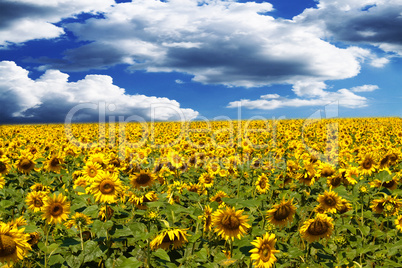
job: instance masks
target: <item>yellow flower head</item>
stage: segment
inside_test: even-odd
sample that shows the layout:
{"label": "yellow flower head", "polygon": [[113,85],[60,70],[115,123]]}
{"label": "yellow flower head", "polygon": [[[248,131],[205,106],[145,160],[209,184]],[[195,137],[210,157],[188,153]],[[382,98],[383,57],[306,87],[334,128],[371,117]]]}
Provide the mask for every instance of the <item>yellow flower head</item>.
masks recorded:
{"label": "yellow flower head", "polygon": [[242,235],[247,232],[247,229],[251,227],[248,223],[248,215],[242,215],[243,210],[235,210],[235,208],[226,207],[226,208],[218,210],[212,214],[212,221],[211,223],[213,227],[215,232],[224,239],[230,239],[234,240],[235,237],[241,239]]}
{"label": "yellow flower head", "polygon": [[259,268],[268,268],[272,267],[277,260],[274,254],[280,252],[279,250],[275,250],[275,245],[276,241],[275,234],[266,233],[261,237],[257,237],[251,244],[255,247],[250,250],[251,255],[251,259],[254,263],[254,267]]}
{"label": "yellow flower head", "polygon": [[48,224],[55,224],[60,223],[68,219],[68,215],[70,212],[70,204],[67,200],[67,196],[63,196],[60,192],[60,194],[56,196],[54,193],[54,195],[47,198],[44,205],[42,219],[46,220]]}

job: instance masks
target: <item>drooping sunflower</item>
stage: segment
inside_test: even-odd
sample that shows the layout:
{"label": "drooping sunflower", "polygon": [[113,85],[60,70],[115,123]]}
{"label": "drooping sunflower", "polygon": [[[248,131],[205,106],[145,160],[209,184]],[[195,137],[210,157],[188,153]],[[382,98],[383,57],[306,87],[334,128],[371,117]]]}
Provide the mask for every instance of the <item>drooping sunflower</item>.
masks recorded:
{"label": "drooping sunflower", "polygon": [[88,225],[92,223],[92,222],[91,218],[83,213],[79,212],[76,212],[71,218],[71,219],[66,222],[65,225],[65,226],[69,228],[74,227],[78,229]]}
{"label": "drooping sunflower", "polygon": [[46,199],[43,209],[43,212],[42,219],[46,220],[48,224],[50,224],[55,223],[53,224],[61,223],[66,220],[68,219],[68,215],[70,212],[70,202],[67,201],[67,197],[60,193],[59,195],[54,194]]}
{"label": "drooping sunflower", "polygon": [[168,250],[169,248],[176,249],[180,248],[187,242],[188,242],[187,236],[188,236],[186,229],[174,228],[169,228],[171,229],[164,230],[159,234],[150,242],[150,246],[152,250],[157,250],[155,249],[161,248],[165,250]]}
{"label": "drooping sunflower", "polygon": [[242,215],[243,210],[235,210],[235,208],[227,207],[226,208],[217,210],[212,215],[211,223],[213,227],[215,232],[224,239],[228,240],[230,237],[233,241],[235,237],[241,240],[242,234],[246,233],[247,229],[251,227],[248,223],[248,215]]}
{"label": "drooping sunflower", "polygon": [[25,228],[18,229],[16,225],[11,226],[8,224],[0,222],[0,262],[16,262],[23,259],[31,248],[28,242],[29,238],[29,235],[24,233]]}
{"label": "drooping sunflower", "polygon": [[326,213],[327,212],[332,213],[336,213],[337,209],[340,209],[341,203],[341,199],[337,193],[332,191],[325,191],[324,194],[318,196],[317,200],[320,204]]}
{"label": "drooping sunflower", "polygon": [[261,174],[258,178],[255,184],[256,185],[256,189],[258,192],[258,193],[262,194],[264,193],[269,189],[270,185],[269,185],[267,176],[265,174]]}
{"label": "drooping sunflower", "polygon": [[103,172],[100,176],[99,175],[96,179],[88,188],[89,192],[94,195],[96,202],[107,203],[113,203],[117,202],[119,194],[123,191],[122,183],[118,177],[116,173]]}
{"label": "drooping sunflower", "polygon": [[152,173],[148,171],[142,170],[138,173],[137,173],[130,177],[130,181],[133,188],[137,188],[138,189],[142,187],[148,187],[152,185],[154,181],[154,177]]}
{"label": "drooping sunflower", "polygon": [[395,190],[398,186],[398,179],[394,176],[391,180],[383,182],[380,180],[376,179],[373,181],[368,183],[372,186],[371,187],[379,188],[383,187],[387,188],[391,190]]}
{"label": "drooping sunflower", "polygon": [[82,172],[83,177],[90,183],[94,182],[96,178],[103,174],[104,172],[99,164],[95,162],[89,162],[91,161],[87,162],[86,163]]}
{"label": "drooping sunflower", "polygon": [[251,259],[254,263],[254,267],[259,268],[268,268],[272,267],[277,260],[274,254],[281,252],[275,249],[275,245],[276,241],[275,234],[266,233],[261,237],[257,237],[251,244],[255,247],[249,251],[251,253]]}
{"label": "drooping sunflower", "polygon": [[287,223],[292,221],[296,211],[296,207],[292,204],[293,199],[287,200],[283,199],[280,204],[275,204],[272,209],[268,210],[267,213],[267,220],[271,223],[278,226],[282,227],[286,225]]}
{"label": "drooping sunflower", "polygon": [[203,229],[205,233],[211,231],[212,211],[213,211],[211,207],[208,205],[206,206],[205,206],[203,215],[199,216],[199,218],[202,218],[204,223]]}
{"label": "drooping sunflower", "polygon": [[226,193],[220,190],[219,190],[216,194],[209,199],[211,200],[209,201],[214,202],[214,201],[220,204],[222,204],[223,201],[222,198],[227,197],[229,197]]}
{"label": "drooping sunflower", "polygon": [[199,182],[203,187],[208,188],[212,187],[214,183],[214,176],[211,174],[207,173],[203,173],[203,175],[202,173],[199,179]]}
{"label": "drooping sunflower", "polygon": [[63,159],[60,155],[53,155],[45,162],[44,166],[45,170],[49,172],[60,173],[60,171],[63,167],[64,160]]}
{"label": "drooping sunflower", "polygon": [[342,198],[341,197],[341,202],[339,203],[341,203],[339,208],[337,208],[337,212],[341,214],[346,213],[346,212],[351,210],[352,209],[352,205],[346,200]]}
{"label": "drooping sunflower", "polygon": [[402,232],[402,215],[399,215],[395,220],[394,224],[395,223],[397,230],[400,230],[398,231]]}
{"label": "drooping sunflower", "polygon": [[328,238],[331,236],[332,232],[334,229],[333,219],[329,217],[325,214],[316,214],[318,215],[314,219],[310,219],[304,222],[303,226],[300,229],[300,233],[303,239],[307,240],[308,242],[312,242],[317,241],[321,238]]}
{"label": "drooping sunflower", "polygon": [[47,199],[47,195],[49,195],[45,192],[39,191],[36,191],[28,193],[25,201],[28,207],[28,209],[33,210],[33,212],[37,212],[42,210]]}
{"label": "drooping sunflower", "polygon": [[35,163],[33,160],[33,156],[28,153],[23,152],[20,157],[16,163],[16,166],[19,172],[26,174],[29,174],[35,167]]}
{"label": "drooping sunflower", "polygon": [[383,214],[386,216],[393,216],[398,214],[399,210],[402,206],[402,202],[401,200],[391,196],[385,196],[385,197],[378,199],[374,199],[370,207],[374,212],[379,214]]}

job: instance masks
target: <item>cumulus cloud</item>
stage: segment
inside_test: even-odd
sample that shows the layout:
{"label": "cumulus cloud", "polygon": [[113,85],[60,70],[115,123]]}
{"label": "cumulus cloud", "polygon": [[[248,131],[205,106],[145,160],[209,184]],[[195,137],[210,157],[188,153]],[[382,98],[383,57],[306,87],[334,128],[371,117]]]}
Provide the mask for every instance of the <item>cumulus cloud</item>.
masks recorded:
{"label": "cumulus cloud", "polygon": [[193,0],[176,0],[164,1],[134,0],[129,3],[120,3],[106,9],[102,19],[89,19],[82,23],[74,23],[64,24],[65,28],[74,33],[78,40],[91,42],[82,46],[66,51],[63,59],[42,59],[43,68],[51,68],[66,71],[82,71],[90,69],[102,69],[119,64],[128,64],[130,71],[145,70],[149,72],[183,72],[194,76],[193,80],[205,84],[223,84],[229,86],[253,87],[281,83],[292,84],[296,81],[314,79],[322,81],[349,78],[359,74],[361,61],[351,50],[337,47],[317,36],[314,26],[298,24],[293,21],[273,18],[268,14],[274,7],[268,2],[263,3],[210,0],[199,1]]}
{"label": "cumulus cloud", "polygon": [[[370,44],[378,47],[386,52],[396,53],[402,57],[402,2],[398,0],[320,0],[317,9],[307,9],[300,15],[295,18],[295,22],[311,26],[316,25],[317,32],[321,31],[321,35],[336,41],[347,42],[358,44]],[[380,68],[384,63],[385,59],[374,59],[374,64],[378,64]]]}
{"label": "cumulus cloud", "polygon": [[[331,92],[324,90],[327,86],[321,82],[311,81],[309,82],[298,82],[293,86],[293,90],[297,96],[296,98],[281,97],[276,94],[263,95],[257,100],[244,99],[237,101],[230,102],[227,107],[230,108],[236,108],[240,106],[248,109],[271,110],[286,107],[298,107],[321,106],[336,102],[342,107],[351,108],[359,108],[367,106],[367,98],[357,95],[352,92],[354,90],[360,90],[372,88],[368,85],[353,88],[350,90],[344,88],[335,92]],[[271,95],[275,95],[273,99]],[[364,92],[362,91],[354,91],[357,92]]]}
{"label": "cumulus cloud", "polygon": [[28,77],[28,71],[10,61],[1,61],[0,66],[0,104],[1,108],[0,113],[1,123],[26,122],[64,122],[66,115],[74,109],[77,111],[72,114],[72,121],[98,121],[101,113],[110,116],[122,116],[125,121],[132,116],[146,120],[188,120],[197,116],[198,112],[191,109],[182,109],[177,101],[164,98],[141,95],[131,95],[126,93],[124,89],[113,84],[112,77],[105,75],[88,75],[83,79],[76,82],[68,82],[68,75],[57,70],[48,70],[39,78],[35,80]]}
{"label": "cumulus cloud", "polygon": [[359,86],[351,88],[351,91],[356,92],[371,92],[380,88],[376,85],[362,85],[364,86]]}
{"label": "cumulus cloud", "polygon": [[7,48],[12,43],[21,43],[35,39],[48,39],[58,37],[65,33],[64,28],[53,25],[62,19],[76,15],[84,12],[91,13],[101,12],[107,7],[115,3],[113,0],[73,0],[69,1],[63,0],[54,0],[50,1],[44,0],[2,0],[0,3],[0,48]]}

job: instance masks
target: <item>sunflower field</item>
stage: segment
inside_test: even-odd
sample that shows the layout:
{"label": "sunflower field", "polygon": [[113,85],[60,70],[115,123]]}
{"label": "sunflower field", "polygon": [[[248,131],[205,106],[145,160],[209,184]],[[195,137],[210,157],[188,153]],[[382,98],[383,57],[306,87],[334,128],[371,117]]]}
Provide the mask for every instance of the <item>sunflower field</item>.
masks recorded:
{"label": "sunflower field", "polygon": [[250,267],[402,267],[402,118],[349,118],[345,119],[295,120],[214,121],[96,124],[0,125],[0,267]]}

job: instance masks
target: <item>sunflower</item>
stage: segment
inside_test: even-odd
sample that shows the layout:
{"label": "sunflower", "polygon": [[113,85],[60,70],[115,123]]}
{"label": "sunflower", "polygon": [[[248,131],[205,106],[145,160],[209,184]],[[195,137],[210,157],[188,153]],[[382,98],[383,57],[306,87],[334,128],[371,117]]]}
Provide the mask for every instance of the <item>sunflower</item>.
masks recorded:
{"label": "sunflower", "polygon": [[36,191],[28,193],[25,201],[28,207],[28,209],[33,210],[33,212],[37,212],[42,210],[46,201],[48,193],[40,191]]}
{"label": "sunflower", "polygon": [[31,248],[28,242],[29,235],[24,233],[25,228],[18,229],[15,225],[11,226],[5,223],[0,222],[0,262],[16,262],[23,259]]}
{"label": "sunflower", "polygon": [[272,209],[268,210],[267,213],[267,220],[271,223],[278,226],[282,227],[286,225],[289,222],[291,222],[296,211],[296,207],[292,204],[293,199],[287,201],[283,199],[280,204],[275,204]]}
{"label": "sunflower", "polygon": [[82,226],[86,226],[92,223],[92,220],[86,215],[82,213],[78,212],[76,212],[71,218],[71,219],[66,222],[65,225],[65,226],[69,228],[74,227],[78,229],[82,227]]}
{"label": "sunflower", "polygon": [[402,205],[402,201],[401,200],[394,197],[389,196],[385,196],[385,197],[378,199],[374,199],[370,207],[375,213],[379,214],[383,214],[386,216],[392,216],[397,215]]}
{"label": "sunflower", "polygon": [[300,175],[299,173],[297,179],[302,183],[310,186],[314,184],[316,176],[317,176],[316,165],[315,163],[306,163],[305,162],[303,171]]}
{"label": "sunflower", "polygon": [[111,219],[112,215],[113,217],[114,211],[110,206],[104,206],[100,208],[98,215],[101,220],[104,221]]}
{"label": "sunflower", "polygon": [[31,190],[37,192],[41,192],[50,193],[50,187],[46,186],[41,183],[36,183],[30,187]]}
{"label": "sunflower", "polygon": [[29,233],[29,236],[28,241],[27,241],[30,246],[34,246],[35,245],[39,242],[40,236],[41,235],[37,232],[31,232],[33,233]]}
{"label": "sunflower", "polygon": [[96,179],[89,187],[88,191],[95,196],[95,202],[110,203],[108,204],[117,202],[118,196],[119,193],[123,192],[122,182],[121,182],[116,173],[112,174],[108,172],[104,172],[99,176]]}
{"label": "sunflower", "polygon": [[215,195],[210,198],[210,201],[213,202],[215,201],[216,202],[220,204],[222,204],[222,198],[227,197],[229,197],[226,193],[220,190],[215,194]]}
{"label": "sunflower", "polygon": [[380,180],[376,179],[373,181],[368,183],[372,186],[371,187],[379,188],[383,187],[387,188],[391,190],[395,190],[398,186],[398,179],[394,176],[391,180],[383,182]]}
{"label": "sunflower", "polygon": [[371,154],[366,154],[361,160],[359,163],[359,169],[362,175],[370,175],[376,170],[376,166],[374,156]]}
{"label": "sunflower", "polygon": [[94,182],[96,178],[97,178],[104,173],[99,164],[95,162],[93,162],[87,161],[85,165],[83,171],[82,169],[82,174],[85,179],[90,183]]}
{"label": "sunflower", "polygon": [[335,175],[327,178],[327,183],[329,187],[335,188],[341,185],[344,179],[343,178],[342,173],[338,173],[338,171]]}
{"label": "sunflower", "polygon": [[305,221],[303,225],[300,229],[300,233],[302,237],[303,238],[309,242],[312,242],[317,241],[321,238],[329,238],[331,235],[334,228],[333,219],[329,217],[325,214],[317,214],[316,218]]}
{"label": "sunflower", "polygon": [[33,157],[29,153],[23,152],[22,154],[16,163],[16,166],[19,172],[26,174],[29,174],[35,167],[35,163],[32,159]]}
{"label": "sunflower", "polygon": [[129,199],[129,202],[133,203],[138,209],[146,209],[148,208],[147,203],[156,201],[158,198],[157,193],[156,195],[155,191],[150,191],[144,195],[138,196],[134,194],[131,195]]}
{"label": "sunflower", "polygon": [[7,174],[8,174],[11,168],[10,161],[7,157],[3,155],[3,156],[0,157],[0,174],[6,175]]}
{"label": "sunflower", "polygon": [[27,225],[27,223],[24,217],[22,216],[18,217],[17,219],[15,219],[8,223],[11,226],[16,225],[18,227],[22,226]]}
{"label": "sunflower", "polygon": [[130,181],[133,188],[137,188],[138,189],[142,187],[147,187],[152,185],[154,181],[154,177],[152,173],[148,171],[141,170],[139,173],[134,174],[134,176],[130,177]]}
{"label": "sunflower", "polygon": [[279,250],[275,250],[275,242],[276,244],[275,234],[266,233],[263,237],[257,237],[251,244],[255,247],[249,251],[251,253],[251,259],[254,263],[254,267],[259,268],[269,268],[273,266],[277,259],[273,254],[281,252]]}
{"label": "sunflower", "polygon": [[44,168],[49,172],[60,173],[60,171],[63,167],[64,160],[58,155],[54,155],[51,157],[45,163]]}
{"label": "sunflower", "polygon": [[99,164],[102,168],[105,168],[107,163],[105,155],[102,153],[95,153],[91,155],[90,154],[88,161],[90,162]]}
{"label": "sunflower", "polygon": [[338,194],[332,191],[325,191],[324,194],[318,196],[317,200],[325,211],[325,212],[334,213],[340,208],[341,204],[341,199],[338,195]]}
{"label": "sunflower", "polygon": [[336,170],[334,166],[330,164],[326,163],[322,163],[320,166],[321,170],[320,171],[320,175],[324,177],[329,177],[335,174]]}
{"label": "sunflower", "polygon": [[351,210],[352,209],[352,205],[346,200],[342,198],[339,199],[341,199],[340,201],[340,205],[338,209],[337,207],[337,212],[341,214],[346,213],[346,212]]}
{"label": "sunflower", "polygon": [[213,186],[214,182],[214,176],[208,173],[205,173],[201,174],[201,175],[199,179],[199,183],[205,187],[205,188],[209,188]]}
{"label": "sunflower", "polygon": [[236,236],[239,240],[245,232],[246,233],[247,229],[251,227],[247,222],[249,217],[246,215],[242,215],[243,210],[235,210],[235,208],[226,207],[225,209],[220,209],[212,214],[211,223],[214,228],[214,231],[218,233],[221,237],[227,240],[229,238],[233,240]]}
{"label": "sunflower", "polygon": [[155,250],[161,248],[165,250],[170,249],[168,248],[176,249],[181,248],[187,241],[188,243],[187,237],[188,235],[185,229],[176,228],[172,228],[170,229],[164,230],[159,234],[150,242],[150,246],[152,250]]}
{"label": "sunflower", "polygon": [[399,215],[395,220],[394,224],[395,223],[397,230],[400,230],[398,231],[402,232],[402,215]]}
{"label": "sunflower", "polygon": [[53,196],[47,198],[44,205],[42,219],[47,221],[48,224],[52,224],[52,223],[56,224],[61,222],[67,220],[68,216],[70,212],[70,204],[67,200],[67,197],[63,196],[61,193],[58,195],[54,194]]}
{"label": "sunflower", "polygon": [[204,208],[204,211],[203,215],[199,216],[199,218],[202,218],[204,222],[204,226],[203,230],[204,232],[208,232],[211,231],[211,224],[212,216],[211,218],[212,212],[212,208],[208,205]]}
{"label": "sunflower", "polygon": [[268,182],[268,179],[266,175],[264,174],[263,174],[259,176],[255,185],[256,185],[256,190],[261,194],[265,193],[269,188],[270,186]]}
{"label": "sunflower", "polygon": [[357,183],[357,180],[355,179],[359,178],[360,174],[359,168],[357,167],[349,167],[345,172],[345,178],[349,183],[353,185]]}

